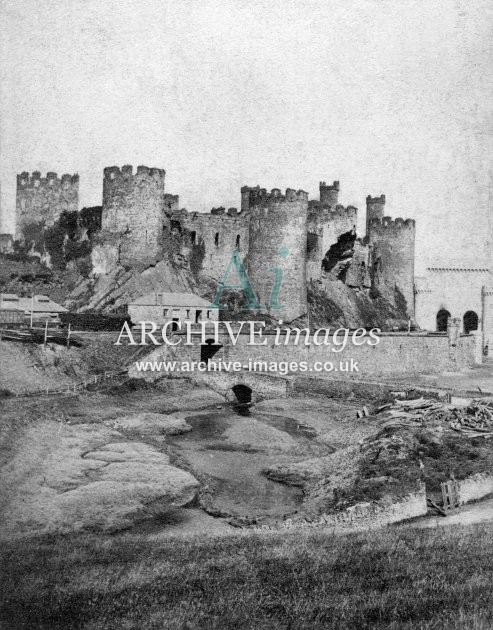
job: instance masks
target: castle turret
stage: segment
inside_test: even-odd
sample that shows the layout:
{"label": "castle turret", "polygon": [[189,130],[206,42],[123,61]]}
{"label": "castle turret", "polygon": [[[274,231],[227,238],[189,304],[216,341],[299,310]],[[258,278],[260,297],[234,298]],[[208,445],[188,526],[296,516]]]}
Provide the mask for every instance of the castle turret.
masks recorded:
{"label": "castle turret", "polygon": [[42,224],[46,227],[52,226],[64,211],[71,212],[77,212],[78,208],[79,178],[77,174],[64,174],[60,179],[55,172],[50,172],[43,178],[38,170],[31,174],[24,172],[17,176],[16,205],[16,239],[22,239],[24,235],[24,229],[30,224]]}
{"label": "castle turret", "polygon": [[124,264],[149,264],[159,259],[162,251],[162,233],[165,205],[164,185],[166,172],[162,169],[138,166],[134,175],[132,166],[126,165],[121,169],[115,166],[104,169],[103,194],[102,229],[122,235],[120,254],[120,261]]}
{"label": "castle turret", "polygon": [[320,198],[320,202],[322,206],[326,205],[335,208],[338,204],[338,199],[340,187],[339,181],[333,181],[333,185],[327,185],[325,181],[321,181],[319,184]]}
{"label": "castle turret", "polygon": [[[307,313],[306,278],[307,213],[308,203],[308,194],[301,190],[287,189],[284,196],[279,189],[273,189],[269,194],[264,190],[255,189],[250,192],[249,203],[250,210],[249,247],[247,262],[249,276],[263,309],[267,310],[270,315],[288,322]],[[282,279],[277,291],[276,284],[277,279]]]}
{"label": "castle turret", "polygon": [[397,304],[404,298],[405,304],[401,302],[410,317],[414,316],[414,269],[415,247],[415,220],[398,218],[393,220],[389,217],[383,217],[382,219],[376,218],[371,219],[368,229],[368,236],[371,255],[371,271],[373,287],[380,293],[385,294]]}
{"label": "castle turret", "polygon": [[244,186],[241,189],[241,212],[247,211],[250,207],[250,198],[257,196],[260,194],[266,194],[267,190],[262,188],[258,185],[254,187]]}
{"label": "castle turret", "polygon": [[369,194],[366,199],[366,234],[368,237],[369,231],[369,226],[372,219],[376,219],[380,220],[383,219],[385,211],[385,205],[386,199],[384,193],[378,197],[371,197]]}

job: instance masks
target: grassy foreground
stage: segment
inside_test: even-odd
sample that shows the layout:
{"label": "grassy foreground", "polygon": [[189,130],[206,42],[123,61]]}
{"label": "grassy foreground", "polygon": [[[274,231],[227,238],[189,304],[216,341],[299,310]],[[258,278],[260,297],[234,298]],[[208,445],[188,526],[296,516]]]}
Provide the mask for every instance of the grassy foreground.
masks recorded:
{"label": "grassy foreground", "polygon": [[493,529],[487,526],[425,530],[401,528],[338,537],[320,533],[293,533],[282,535],[241,535],[224,538],[159,540],[125,534],[110,537],[93,535],[37,540],[4,546],[2,554],[2,611],[0,622],[1,628],[51,628],[186,629],[333,628],[409,628],[484,629],[493,627]]}

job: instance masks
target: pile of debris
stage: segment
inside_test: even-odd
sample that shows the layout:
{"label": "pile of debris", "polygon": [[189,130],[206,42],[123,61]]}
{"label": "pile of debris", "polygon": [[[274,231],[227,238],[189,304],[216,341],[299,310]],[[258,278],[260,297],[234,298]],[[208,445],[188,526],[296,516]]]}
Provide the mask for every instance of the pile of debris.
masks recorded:
{"label": "pile of debris", "polygon": [[397,400],[377,408],[373,413],[378,414],[385,412],[391,418],[382,425],[386,428],[395,427],[427,426],[447,424],[450,429],[461,433],[468,437],[480,437],[489,438],[493,437],[493,400],[477,400],[473,399],[466,401],[459,405],[454,403],[446,403],[428,399],[420,398],[412,400]]}

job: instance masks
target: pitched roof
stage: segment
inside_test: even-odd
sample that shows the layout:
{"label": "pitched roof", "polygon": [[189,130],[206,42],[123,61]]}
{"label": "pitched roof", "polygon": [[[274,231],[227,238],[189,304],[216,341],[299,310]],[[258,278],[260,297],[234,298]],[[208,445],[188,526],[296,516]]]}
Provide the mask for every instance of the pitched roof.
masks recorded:
{"label": "pitched roof", "polygon": [[48,312],[52,313],[67,312],[67,309],[51,300],[48,296],[42,295],[36,295],[32,297],[19,297],[15,294],[0,294],[0,310],[20,310],[26,312],[34,312],[43,313]]}
{"label": "pitched roof", "polygon": [[158,305],[174,307],[206,307],[210,305],[210,301],[204,299],[197,295],[190,293],[155,292],[147,294],[136,299],[128,305],[141,305],[154,306]]}

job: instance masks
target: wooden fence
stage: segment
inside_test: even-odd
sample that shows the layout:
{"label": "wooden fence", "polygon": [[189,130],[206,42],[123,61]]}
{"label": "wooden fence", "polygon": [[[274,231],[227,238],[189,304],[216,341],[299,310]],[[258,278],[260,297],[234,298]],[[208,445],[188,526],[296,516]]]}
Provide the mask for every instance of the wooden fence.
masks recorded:
{"label": "wooden fence", "polygon": [[455,479],[451,479],[446,482],[441,483],[442,497],[443,501],[443,510],[446,512],[453,511],[460,506],[460,499],[458,483]]}
{"label": "wooden fence", "polygon": [[75,394],[78,392],[86,390],[91,386],[93,386],[107,382],[108,380],[115,379],[128,374],[128,368],[124,368],[116,371],[105,371],[104,373],[96,375],[85,380],[62,388],[45,388],[38,390],[27,392],[13,392],[13,394],[16,398],[35,397],[47,395],[60,395]]}

